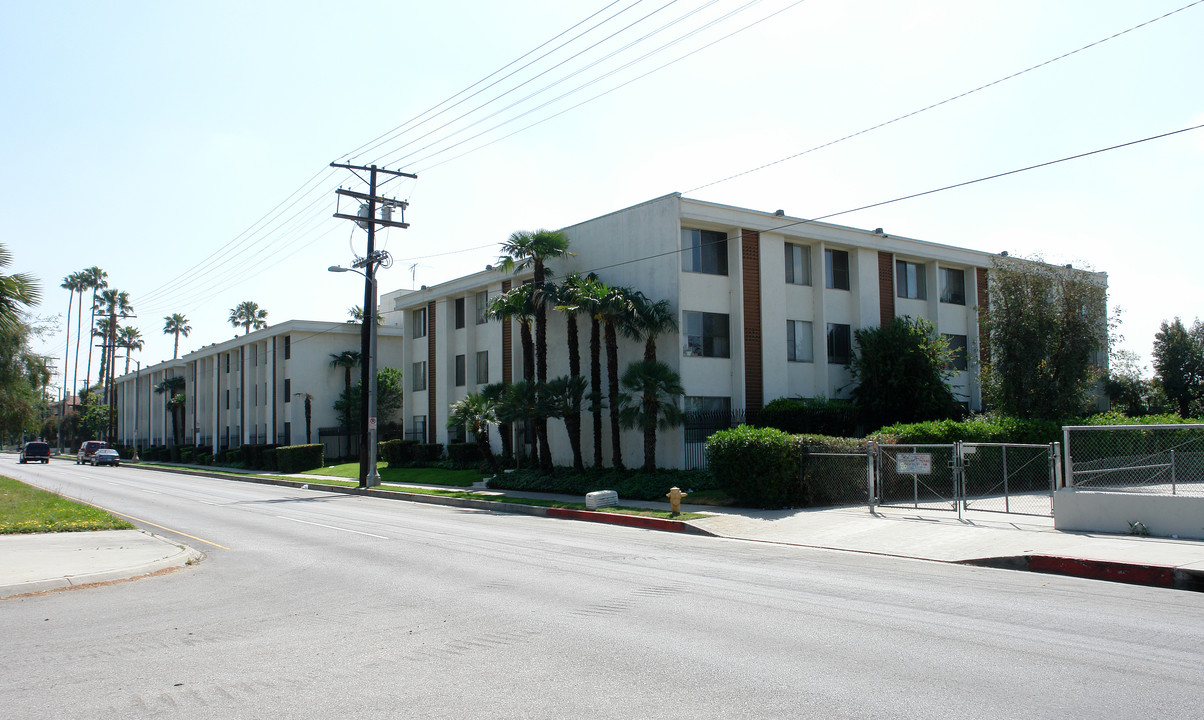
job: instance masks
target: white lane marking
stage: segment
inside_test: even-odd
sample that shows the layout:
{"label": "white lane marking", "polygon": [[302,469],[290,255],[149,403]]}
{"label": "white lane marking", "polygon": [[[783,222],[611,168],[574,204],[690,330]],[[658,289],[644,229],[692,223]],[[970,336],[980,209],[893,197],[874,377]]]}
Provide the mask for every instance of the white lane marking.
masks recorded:
{"label": "white lane marking", "polygon": [[205,504],[214,506],[218,506],[222,505],[220,503],[212,502],[204,500],[198,500],[196,501]]}
{"label": "white lane marking", "polygon": [[348,529],[319,523],[301,520],[285,516],[276,516],[279,518],[326,528],[340,531],[368,536],[381,539],[390,539],[387,537]]}

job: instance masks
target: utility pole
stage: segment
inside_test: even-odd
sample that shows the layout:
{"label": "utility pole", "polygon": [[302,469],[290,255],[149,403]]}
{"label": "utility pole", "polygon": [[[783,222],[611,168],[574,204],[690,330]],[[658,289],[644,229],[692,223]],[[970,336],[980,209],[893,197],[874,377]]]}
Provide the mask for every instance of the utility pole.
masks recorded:
{"label": "utility pole", "polygon": [[[375,347],[377,316],[377,298],[375,272],[378,265],[391,261],[385,253],[375,251],[375,231],[377,226],[408,228],[408,223],[392,220],[392,208],[398,208],[403,214],[408,203],[378,196],[378,174],[385,174],[391,179],[399,177],[416,179],[417,175],[370,166],[366,167],[331,162],[330,166],[347,169],[355,173],[368,172],[368,194],[364,194],[340,188],[335,194],[360,201],[360,212],[356,216],[334,212],[334,217],[354,221],[367,231],[367,246],[365,256],[356,260],[351,267],[362,269],[365,280],[363,323],[361,329],[361,401],[360,424],[361,428],[359,485],[364,488],[379,484],[379,476],[376,469],[376,434],[376,403],[377,387]],[[382,211],[378,219],[378,206]]]}

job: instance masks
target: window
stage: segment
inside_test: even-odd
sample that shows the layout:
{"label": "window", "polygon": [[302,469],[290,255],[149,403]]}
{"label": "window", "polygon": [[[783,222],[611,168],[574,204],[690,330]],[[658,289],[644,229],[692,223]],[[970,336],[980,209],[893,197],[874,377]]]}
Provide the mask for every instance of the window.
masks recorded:
{"label": "window", "polygon": [[425,337],[427,333],[427,322],[426,309],[423,308],[412,311],[412,338],[418,338]]}
{"label": "window", "polygon": [[896,264],[896,293],[899,298],[926,299],[926,288],[925,265],[899,260]]}
{"label": "window", "polygon": [[417,391],[422,391],[426,390],[426,361],[412,363],[412,390]]}
{"label": "window", "polygon": [[460,387],[466,385],[466,356],[462,354],[455,356],[455,386]]}
{"label": "window", "polygon": [[291,359],[291,336],[287,335],[284,338],[284,359]]}
{"label": "window", "polygon": [[284,395],[284,402],[286,403],[291,402],[291,378],[285,378],[283,391]]}
{"label": "window", "polygon": [[722,275],[728,275],[727,250],[727,235],[721,232],[682,228],[682,271]]}
{"label": "window", "polygon": [[849,255],[848,251],[825,249],[825,287],[831,289],[850,290]]}
{"label": "window", "polygon": [[489,384],[489,351],[479,351],[476,355],[476,384]]}
{"label": "window", "polygon": [[806,285],[811,285],[811,274],[810,247],[798,245],[790,243],[785,243],[785,282],[789,284]]}
{"label": "window", "polygon": [[968,363],[967,354],[968,344],[966,335],[941,334],[948,341],[948,345],[953,354],[952,361],[945,367],[948,370],[964,371],[968,369]]}
{"label": "window", "polygon": [[228,373],[230,372],[230,353],[227,353],[225,357],[226,359],[225,368],[225,372]]}
{"label": "window", "polygon": [[462,443],[466,442],[467,433],[465,425],[454,425],[448,427],[448,443]]}
{"label": "window", "polygon": [[291,423],[286,421],[283,426],[284,440],[284,445],[288,446],[292,444],[291,439]]}
{"label": "window", "polygon": [[225,392],[225,409],[228,410],[230,409],[230,391],[228,388]]}
{"label": "window", "polygon": [[476,325],[485,324],[488,320],[488,295],[487,291],[482,291],[475,294],[475,303]]}
{"label": "window", "polygon": [[812,323],[808,321],[787,320],[787,360],[795,362],[813,362],[813,346]]}
{"label": "window", "polygon": [[412,430],[409,434],[410,438],[421,442],[425,442],[426,430],[426,415],[413,415]]}
{"label": "window", "polygon": [[939,268],[941,296],[939,301],[943,303],[965,305],[965,270],[948,268]]}
{"label": "window", "polygon": [[465,327],[465,298],[461,297],[454,300],[454,315],[455,329],[460,329]]}
{"label": "window", "polygon": [[828,362],[834,364],[849,365],[851,358],[851,325],[830,323],[827,326],[827,342]]}
{"label": "window", "polygon": [[729,317],[725,314],[685,311],[683,315],[686,338],[683,354],[688,357],[712,357],[725,358],[729,357]]}

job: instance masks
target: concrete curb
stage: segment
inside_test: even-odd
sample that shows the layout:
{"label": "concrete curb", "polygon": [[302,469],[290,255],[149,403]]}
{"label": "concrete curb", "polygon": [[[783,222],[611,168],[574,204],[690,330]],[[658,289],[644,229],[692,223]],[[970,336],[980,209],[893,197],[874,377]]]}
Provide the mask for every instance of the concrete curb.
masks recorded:
{"label": "concrete curb", "polygon": [[79,573],[0,586],[0,599],[21,595],[48,591],[93,584],[135,579],[167,569],[181,567],[201,561],[204,557],[203,553],[196,550],[151,533],[143,533],[174,549],[167,556],[151,561],[93,572]]}
{"label": "concrete curb", "polygon": [[988,558],[962,561],[962,564],[1067,576],[1145,586],[1204,592],[1204,571],[1189,570],[1168,565],[1130,563],[1097,559],[1069,557],[1041,554]]}

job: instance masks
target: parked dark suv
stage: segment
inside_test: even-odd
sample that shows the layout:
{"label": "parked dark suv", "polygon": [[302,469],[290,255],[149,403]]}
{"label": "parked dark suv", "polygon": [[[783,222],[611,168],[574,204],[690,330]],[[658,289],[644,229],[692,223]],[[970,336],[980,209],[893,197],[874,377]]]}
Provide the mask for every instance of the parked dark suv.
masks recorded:
{"label": "parked dark suv", "polygon": [[39,461],[43,463],[48,463],[50,455],[50,448],[48,443],[39,441],[30,441],[25,443],[20,452],[19,459],[19,463],[23,464],[29,462],[34,462]]}

